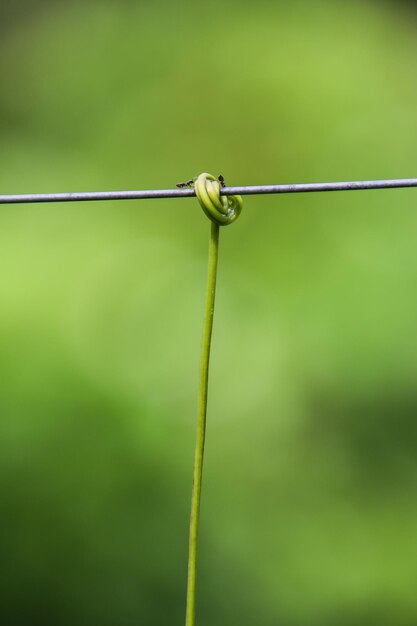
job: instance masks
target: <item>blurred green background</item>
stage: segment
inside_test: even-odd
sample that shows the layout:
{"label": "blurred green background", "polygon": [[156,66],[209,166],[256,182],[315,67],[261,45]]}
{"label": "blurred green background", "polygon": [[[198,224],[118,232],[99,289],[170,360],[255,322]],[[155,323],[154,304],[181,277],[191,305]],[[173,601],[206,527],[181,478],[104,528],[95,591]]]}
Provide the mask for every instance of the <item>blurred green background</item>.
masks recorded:
{"label": "blurred green background", "polygon": [[[197,616],[198,625],[284,626],[411,626],[417,623],[417,328],[417,192],[412,189],[349,193],[246,197],[240,221],[222,232],[201,524]],[[164,626],[183,624],[190,492],[195,430],[197,385],[209,225],[195,199],[173,199],[79,204],[2,206],[0,210],[0,481],[1,623],[13,625]],[[230,185],[416,176],[417,143],[416,5],[396,2],[265,2],[46,2],[2,2],[0,29],[0,193],[167,188],[202,171],[223,174]]]}

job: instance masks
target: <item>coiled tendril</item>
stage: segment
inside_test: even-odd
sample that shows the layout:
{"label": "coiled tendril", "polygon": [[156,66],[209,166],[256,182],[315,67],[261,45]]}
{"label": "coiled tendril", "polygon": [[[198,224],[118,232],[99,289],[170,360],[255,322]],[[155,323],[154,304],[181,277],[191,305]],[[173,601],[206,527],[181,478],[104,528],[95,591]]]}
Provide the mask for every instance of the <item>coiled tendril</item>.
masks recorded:
{"label": "coiled tendril", "polygon": [[189,541],[189,549],[187,583],[186,617],[185,626],[195,626],[196,571],[199,518],[206,423],[210,350],[213,324],[219,241],[220,226],[227,225],[236,220],[242,209],[242,198],[238,196],[220,196],[221,181],[208,173],[203,173],[194,179],[177,185],[182,187],[187,186],[193,186],[200,204],[204,211],[211,221],[211,227],[208,264],[208,273],[201,353],[199,385],[197,429],[192,490]]}
{"label": "coiled tendril", "polygon": [[205,213],[210,220],[221,226],[230,224],[236,220],[241,212],[243,202],[241,196],[237,195],[229,196],[220,196],[220,190],[221,186],[219,180],[210,174],[203,173],[198,176],[194,182],[194,187],[197,197],[202,208]]}

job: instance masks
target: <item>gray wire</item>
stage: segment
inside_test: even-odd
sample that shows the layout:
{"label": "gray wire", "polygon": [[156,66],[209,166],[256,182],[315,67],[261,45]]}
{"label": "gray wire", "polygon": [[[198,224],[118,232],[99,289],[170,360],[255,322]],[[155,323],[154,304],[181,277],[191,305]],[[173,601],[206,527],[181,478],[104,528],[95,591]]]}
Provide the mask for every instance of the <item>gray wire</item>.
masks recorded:
{"label": "gray wire", "polygon": [[[275,194],[360,190],[417,187],[417,178],[399,179],[317,183],[286,184],[270,185],[224,187],[220,190],[222,195],[238,195]],[[33,194],[0,195],[0,204],[36,203],[113,200],[165,198],[186,197],[195,196],[195,190],[190,188],[173,189],[118,191],[82,192]]]}

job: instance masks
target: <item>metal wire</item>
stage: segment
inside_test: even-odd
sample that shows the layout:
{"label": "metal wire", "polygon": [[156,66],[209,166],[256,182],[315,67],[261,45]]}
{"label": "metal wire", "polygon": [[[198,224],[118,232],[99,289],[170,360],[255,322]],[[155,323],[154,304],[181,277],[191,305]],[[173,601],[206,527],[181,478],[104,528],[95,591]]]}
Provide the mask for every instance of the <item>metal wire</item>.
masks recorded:
{"label": "metal wire", "polygon": [[[361,190],[417,187],[417,178],[399,179],[317,183],[286,184],[270,185],[224,187],[220,190],[222,195],[244,195],[298,193],[315,192]],[[0,204],[36,203],[115,200],[190,197],[196,195],[194,189],[190,188],[178,189],[143,190],[121,191],[81,192],[36,194],[0,195]]]}

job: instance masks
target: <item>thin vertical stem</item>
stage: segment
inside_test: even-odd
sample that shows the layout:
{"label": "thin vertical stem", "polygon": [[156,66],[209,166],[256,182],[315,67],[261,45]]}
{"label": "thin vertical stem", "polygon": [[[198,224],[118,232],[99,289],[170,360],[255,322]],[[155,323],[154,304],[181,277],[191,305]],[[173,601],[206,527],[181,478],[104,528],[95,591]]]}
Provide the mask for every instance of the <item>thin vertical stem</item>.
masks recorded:
{"label": "thin vertical stem", "polygon": [[198,533],[203,463],[206,423],[210,350],[213,322],[216,284],[219,238],[219,224],[212,222],[209,249],[208,274],[201,354],[199,383],[197,429],[192,490],[189,541],[188,572],[187,583],[186,617],[185,626],[194,626],[195,621],[196,570]]}

